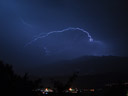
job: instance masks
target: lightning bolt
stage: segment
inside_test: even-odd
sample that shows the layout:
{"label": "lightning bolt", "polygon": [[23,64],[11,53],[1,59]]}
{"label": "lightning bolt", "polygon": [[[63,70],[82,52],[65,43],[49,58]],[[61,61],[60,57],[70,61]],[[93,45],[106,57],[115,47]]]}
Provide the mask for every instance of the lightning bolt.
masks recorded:
{"label": "lightning bolt", "polygon": [[76,31],[77,30],[82,32],[86,34],[87,34],[88,38],[89,38],[89,42],[93,42],[94,41],[92,37],[89,33],[90,32],[88,32],[83,29],[76,27],[78,28],[70,27],[65,29],[57,31],[52,31],[44,34],[44,33],[39,34],[38,36],[31,41],[25,45],[25,47],[33,43],[34,42],[35,42],[40,39],[48,37],[48,36],[53,34],[56,33],[62,33],[68,31]]}
{"label": "lightning bolt", "polygon": [[[24,47],[26,47],[31,44],[37,41],[37,40],[45,38],[55,33],[62,33],[68,31],[80,31],[87,35],[89,39],[89,42],[95,42],[92,37],[89,33],[90,32],[88,32],[81,28],[77,27],[76,28],[74,27],[70,27],[62,30],[54,31],[53,31],[46,33],[43,32],[36,36],[34,36],[34,39],[26,44]],[[32,28],[31,24],[26,23],[22,18],[21,20],[22,22],[25,26],[30,27]],[[46,46],[44,46],[43,48],[45,51],[47,56],[48,54],[49,56],[50,51],[48,50]]]}

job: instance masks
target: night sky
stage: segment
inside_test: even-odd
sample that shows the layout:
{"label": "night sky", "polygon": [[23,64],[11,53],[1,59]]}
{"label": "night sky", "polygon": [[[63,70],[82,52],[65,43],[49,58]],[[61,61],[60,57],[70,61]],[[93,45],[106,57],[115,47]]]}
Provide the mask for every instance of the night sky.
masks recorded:
{"label": "night sky", "polygon": [[[29,72],[37,73],[34,71],[43,72],[37,69],[41,66],[49,66],[54,62],[61,60],[73,59],[76,58],[87,55],[100,56],[104,55],[106,56],[110,55],[119,56],[128,56],[128,37],[127,39],[128,33],[128,5],[127,0],[0,0],[0,60],[2,60],[6,63],[12,64],[15,70],[20,73]],[[94,41],[89,43],[89,38],[87,34],[79,30],[69,30],[62,32],[55,33],[53,31],[61,31],[68,28],[80,28],[86,31],[90,34]],[[40,38],[30,44],[29,43],[39,37],[39,36],[43,36],[49,33],[49,32],[53,32],[53,33],[49,35],[44,38]]]}

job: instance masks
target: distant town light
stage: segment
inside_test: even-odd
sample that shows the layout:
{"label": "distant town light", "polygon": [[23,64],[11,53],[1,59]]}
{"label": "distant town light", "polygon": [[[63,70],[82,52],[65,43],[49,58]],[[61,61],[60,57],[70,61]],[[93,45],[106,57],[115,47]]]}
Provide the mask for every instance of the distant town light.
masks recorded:
{"label": "distant town light", "polygon": [[72,88],[69,88],[69,91],[72,91]]}
{"label": "distant town light", "polygon": [[46,87],[45,92],[48,92],[48,88],[47,89]]}
{"label": "distant town light", "polygon": [[90,89],[91,92],[94,92],[96,90],[94,89]]}

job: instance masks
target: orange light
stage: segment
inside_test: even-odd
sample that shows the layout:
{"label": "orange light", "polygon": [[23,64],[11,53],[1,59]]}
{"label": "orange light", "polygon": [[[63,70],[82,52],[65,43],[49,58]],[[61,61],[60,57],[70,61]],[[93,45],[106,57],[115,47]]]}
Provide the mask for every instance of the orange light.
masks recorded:
{"label": "orange light", "polygon": [[72,91],[72,88],[69,88],[69,91]]}
{"label": "orange light", "polygon": [[45,91],[48,92],[48,88],[46,88]]}
{"label": "orange light", "polygon": [[91,92],[94,92],[96,90],[94,89],[90,89]]}

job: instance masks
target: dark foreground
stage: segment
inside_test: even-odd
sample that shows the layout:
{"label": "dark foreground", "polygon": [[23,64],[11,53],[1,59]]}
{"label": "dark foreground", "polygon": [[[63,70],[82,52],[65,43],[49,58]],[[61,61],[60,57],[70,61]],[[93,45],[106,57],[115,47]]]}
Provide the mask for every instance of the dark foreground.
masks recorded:
{"label": "dark foreground", "polygon": [[[55,81],[53,79],[52,81],[54,85],[54,91],[56,88],[57,92],[55,91],[51,93],[43,94],[42,92],[38,92],[32,91],[39,88],[41,88],[41,79],[39,78],[35,80],[32,80],[30,79],[28,74],[26,73],[25,72],[24,76],[17,75],[13,70],[12,66],[8,64],[4,64],[1,60],[0,62],[0,96],[128,96],[128,80],[123,79],[123,81],[121,81],[111,84],[111,83],[108,85],[103,87],[100,91],[96,89],[96,90],[90,93],[86,92],[87,93],[83,92],[73,93],[60,93],[65,91],[63,90],[70,88],[74,79],[75,80],[76,76],[77,78],[77,73],[74,73],[65,85],[64,86],[62,82]],[[128,60],[124,60],[126,66],[126,64],[128,64],[126,61]],[[100,85],[101,82],[97,83]],[[104,79],[99,80],[101,81]],[[80,84],[84,84],[84,81],[83,83]],[[127,77],[127,75],[124,76]],[[92,79],[92,80],[96,81],[93,79]],[[122,79],[121,76],[120,78]],[[85,87],[87,87],[86,85]],[[121,62],[122,64],[122,61]]]}
{"label": "dark foreground", "polygon": [[85,93],[81,94],[83,93],[79,94],[75,94],[71,93],[72,94],[69,93],[67,94],[51,94],[39,95],[37,96],[96,96],[93,94],[94,95],[89,94],[91,95],[87,94],[83,94]]}

